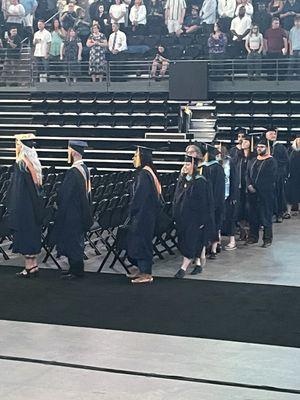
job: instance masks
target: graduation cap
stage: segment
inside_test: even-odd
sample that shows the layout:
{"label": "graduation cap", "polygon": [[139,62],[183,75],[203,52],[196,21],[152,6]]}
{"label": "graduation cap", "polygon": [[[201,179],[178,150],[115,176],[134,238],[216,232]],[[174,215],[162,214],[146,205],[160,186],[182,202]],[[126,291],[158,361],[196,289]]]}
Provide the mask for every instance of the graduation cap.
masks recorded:
{"label": "graduation cap", "polygon": [[200,149],[205,158],[205,161],[208,161],[209,156],[214,157],[221,153],[220,149],[214,145],[209,144],[204,142],[198,142]]}
{"label": "graduation cap", "polygon": [[244,140],[246,140],[250,141],[251,145],[251,152],[255,151],[254,150],[254,147],[260,138],[261,137],[258,133],[255,132],[247,134],[244,138]]}
{"label": "graduation cap", "polygon": [[236,135],[241,134],[245,134],[243,135],[247,134],[247,130],[248,132],[247,128],[241,127],[237,127],[236,129],[235,127],[234,134]]}
{"label": "graduation cap", "polygon": [[87,142],[78,140],[70,140],[68,144],[68,163],[71,163],[71,149],[72,149],[78,153],[82,156],[83,156],[85,150],[88,146]]}
{"label": "graduation cap", "polygon": [[197,167],[199,162],[199,158],[194,157],[187,155],[185,155],[185,160],[184,158],[185,163],[190,163]]}
{"label": "graduation cap", "polygon": [[142,164],[148,163],[152,163],[153,162],[152,155],[153,149],[148,147],[142,146],[134,146],[136,147],[136,151],[133,158],[135,168],[138,168],[142,166]]}
{"label": "graduation cap", "polygon": [[32,133],[26,133],[28,134],[22,133],[24,134],[17,134],[15,135],[16,143],[19,144],[21,143],[26,146],[31,148],[34,147],[35,144],[34,139],[36,139],[36,136]]}

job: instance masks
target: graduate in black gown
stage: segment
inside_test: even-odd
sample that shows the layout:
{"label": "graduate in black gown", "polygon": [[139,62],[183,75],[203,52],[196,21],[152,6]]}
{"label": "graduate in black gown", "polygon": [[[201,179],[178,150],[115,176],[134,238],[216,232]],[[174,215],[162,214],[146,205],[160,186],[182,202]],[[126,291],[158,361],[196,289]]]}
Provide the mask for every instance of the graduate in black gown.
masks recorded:
{"label": "graduate in black gown", "polygon": [[237,144],[233,147],[231,148],[229,152],[229,156],[234,160],[237,159],[237,158],[242,151],[242,144],[244,137],[247,134],[246,129],[239,127],[235,129],[235,135],[237,138]]}
{"label": "graduate in black gown", "polygon": [[235,237],[235,233],[236,229],[238,208],[239,188],[238,181],[237,166],[236,161],[232,159],[229,155],[226,147],[222,145],[221,150],[221,158],[220,162],[224,170],[225,178],[225,197],[224,218],[221,232],[223,236],[229,236],[229,243],[225,246],[225,250],[229,251],[234,250],[237,248]]}
{"label": "graduate in black gown", "polygon": [[263,226],[263,247],[266,248],[272,244],[273,237],[272,222],[274,207],[275,186],[277,170],[277,162],[271,155],[268,150],[268,141],[263,134],[257,145],[257,156],[248,167],[247,174],[247,186],[250,210],[249,211],[249,216],[250,230],[249,237],[246,243],[251,244],[257,243],[259,239],[259,232],[260,226]]}
{"label": "graduate in black gown", "polygon": [[285,184],[288,176],[289,160],[288,153],[286,147],[282,144],[277,142],[277,133],[278,133],[276,128],[272,128],[272,129],[266,132],[266,137],[269,141],[269,143],[271,150],[271,154],[277,162],[278,167],[277,171],[275,189],[275,194],[274,213],[276,217],[276,222],[282,223],[283,219],[283,216],[287,209],[287,202],[285,192]]}
{"label": "graduate in black gown", "polygon": [[176,274],[175,277],[180,279],[184,277],[188,268],[194,260],[196,264],[191,274],[195,275],[202,272],[202,268],[200,256],[206,244],[206,226],[210,223],[209,185],[206,178],[200,174],[198,169],[199,159],[186,155],[185,158],[185,163],[178,181],[174,197],[173,206],[173,211],[178,238],[178,246],[179,250],[183,256],[182,266]]}
{"label": "graduate in black gown", "polygon": [[7,223],[13,234],[12,252],[22,254],[25,258],[25,269],[16,275],[21,278],[29,278],[38,275],[37,255],[41,252],[41,234],[43,214],[42,175],[42,169],[34,145],[35,136],[32,134],[21,134],[16,136],[16,161],[10,185],[8,189],[7,202]]}
{"label": "graduate in black gown", "polygon": [[152,149],[139,146],[133,158],[134,166],[136,170],[129,210],[129,214],[130,222],[127,237],[127,255],[130,262],[139,269],[136,272],[129,275],[133,284],[143,283],[149,283],[153,281],[152,273],[153,255],[153,240],[155,232],[155,228],[158,216],[161,209],[161,195],[162,191],[161,187],[152,158]]}
{"label": "graduate in black gown", "polygon": [[249,231],[249,206],[247,192],[246,177],[248,165],[250,164],[257,155],[254,146],[254,135],[246,135],[243,140],[242,145],[242,151],[240,152],[236,161],[238,188],[239,193],[238,196],[238,212],[237,219],[240,232],[240,236],[239,240],[243,241],[247,240]]}
{"label": "graduate in black gown", "polygon": [[204,161],[201,166],[203,176],[210,182],[212,190],[214,206],[214,232],[211,232],[210,240],[212,244],[209,259],[215,259],[217,255],[217,247],[220,242],[220,233],[222,226],[224,216],[225,194],[225,176],[223,168],[219,162],[216,158],[220,151],[214,146],[207,144],[202,144],[201,149],[204,156]]}
{"label": "graduate in black gown", "polygon": [[300,137],[297,137],[294,141],[292,145],[292,150],[290,154],[289,167],[289,171],[288,178],[286,186],[286,192],[288,204],[287,207],[287,215],[289,219],[291,217],[291,213],[292,205],[298,205],[300,208]]}
{"label": "graduate in black gown", "polygon": [[91,226],[93,222],[91,214],[91,188],[89,171],[82,158],[84,151],[88,143],[81,141],[70,141],[68,150],[69,156],[69,161],[72,165],[66,174],[58,193],[57,207],[58,205],[53,231],[51,236],[52,240],[52,245],[56,244],[58,254],[68,257],[69,269],[62,277],[69,280],[83,277],[84,273],[84,236]]}

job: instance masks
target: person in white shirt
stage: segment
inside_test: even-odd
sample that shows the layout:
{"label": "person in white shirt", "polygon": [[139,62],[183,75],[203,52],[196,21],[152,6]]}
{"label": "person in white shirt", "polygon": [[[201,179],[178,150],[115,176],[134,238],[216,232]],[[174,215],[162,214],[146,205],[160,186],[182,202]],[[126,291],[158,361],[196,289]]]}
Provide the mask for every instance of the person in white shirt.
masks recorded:
{"label": "person in white shirt", "polygon": [[246,53],[245,43],[246,37],[249,34],[251,26],[251,18],[246,15],[245,7],[239,7],[239,15],[232,20],[230,30],[233,38],[234,52],[236,57],[244,57]]}
{"label": "person in white shirt", "polygon": [[126,9],[126,5],[123,3],[121,3],[121,0],[115,0],[115,4],[111,5],[109,10],[109,14],[111,19],[111,23],[114,24],[114,23],[118,24],[120,28],[123,27],[124,27],[125,23]]}
{"label": "person in white shirt", "polygon": [[239,10],[241,7],[245,7],[245,9],[246,15],[252,19],[253,14],[254,12],[253,5],[252,5],[250,0],[243,0],[240,2],[242,3],[237,6],[235,14],[237,17],[239,14]]}
{"label": "person in white shirt", "polygon": [[167,25],[168,31],[170,34],[175,33],[181,29],[184,20],[186,9],[186,4],[185,0],[167,0],[165,7],[165,24]]}
{"label": "person in white shirt", "polygon": [[108,48],[112,55],[118,55],[118,54],[127,50],[127,41],[126,34],[123,32],[119,30],[119,25],[115,23],[112,26],[112,33],[109,37],[108,44]]}
{"label": "person in white shirt", "polygon": [[204,0],[199,14],[201,19],[201,22],[209,26],[208,27],[208,29],[210,33],[212,27],[216,21],[217,1],[215,0]]}
{"label": "person in white shirt", "polygon": [[220,24],[222,32],[227,33],[229,33],[231,21],[234,18],[235,14],[236,4],[236,0],[218,0],[218,7],[217,12],[218,10],[219,19],[218,21]]}
{"label": "person in white shirt", "polygon": [[145,26],[147,22],[147,18],[146,17],[147,11],[145,6],[142,1],[143,0],[135,0],[135,2],[133,6],[130,11],[129,18],[131,22],[132,26],[132,30],[135,35],[144,35],[145,31]]}
{"label": "person in white shirt", "polygon": [[7,30],[10,31],[13,27],[17,28],[19,36],[22,38],[23,36],[23,20],[25,16],[25,10],[22,4],[21,3],[20,5],[18,0],[11,0],[11,3],[7,11]]}
{"label": "person in white shirt", "polygon": [[37,65],[38,72],[40,73],[40,80],[44,82],[47,75],[48,67],[48,60],[51,43],[52,39],[51,34],[48,30],[45,29],[45,24],[43,20],[38,20],[38,31],[34,33],[33,41],[34,51],[34,55]]}

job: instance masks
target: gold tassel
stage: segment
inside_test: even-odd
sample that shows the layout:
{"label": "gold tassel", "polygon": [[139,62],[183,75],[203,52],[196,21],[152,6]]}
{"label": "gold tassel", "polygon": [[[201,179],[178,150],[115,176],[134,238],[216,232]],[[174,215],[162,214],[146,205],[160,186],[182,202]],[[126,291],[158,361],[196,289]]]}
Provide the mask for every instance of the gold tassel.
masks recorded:
{"label": "gold tassel", "polygon": [[255,151],[254,150],[254,138],[252,134],[251,139],[251,152]]}
{"label": "gold tassel", "polygon": [[268,154],[271,154],[270,146],[270,142],[271,141],[267,140],[267,144]]}
{"label": "gold tassel", "polygon": [[137,148],[137,149],[133,158],[134,167],[137,168],[139,168],[141,165],[141,161],[140,148]]}

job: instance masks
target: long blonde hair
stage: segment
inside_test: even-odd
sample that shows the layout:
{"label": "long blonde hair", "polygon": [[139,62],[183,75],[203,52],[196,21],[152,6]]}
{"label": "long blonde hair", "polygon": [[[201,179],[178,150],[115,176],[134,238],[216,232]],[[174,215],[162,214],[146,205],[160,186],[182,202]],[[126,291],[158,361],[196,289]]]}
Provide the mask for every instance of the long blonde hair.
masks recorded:
{"label": "long blonde hair", "polygon": [[25,159],[27,159],[32,165],[37,177],[38,183],[41,187],[42,183],[42,167],[40,162],[36,151],[34,147],[32,148],[28,147],[22,143],[20,145],[20,150],[16,158],[16,162],[19,163],[24,162],[26,165]]}

